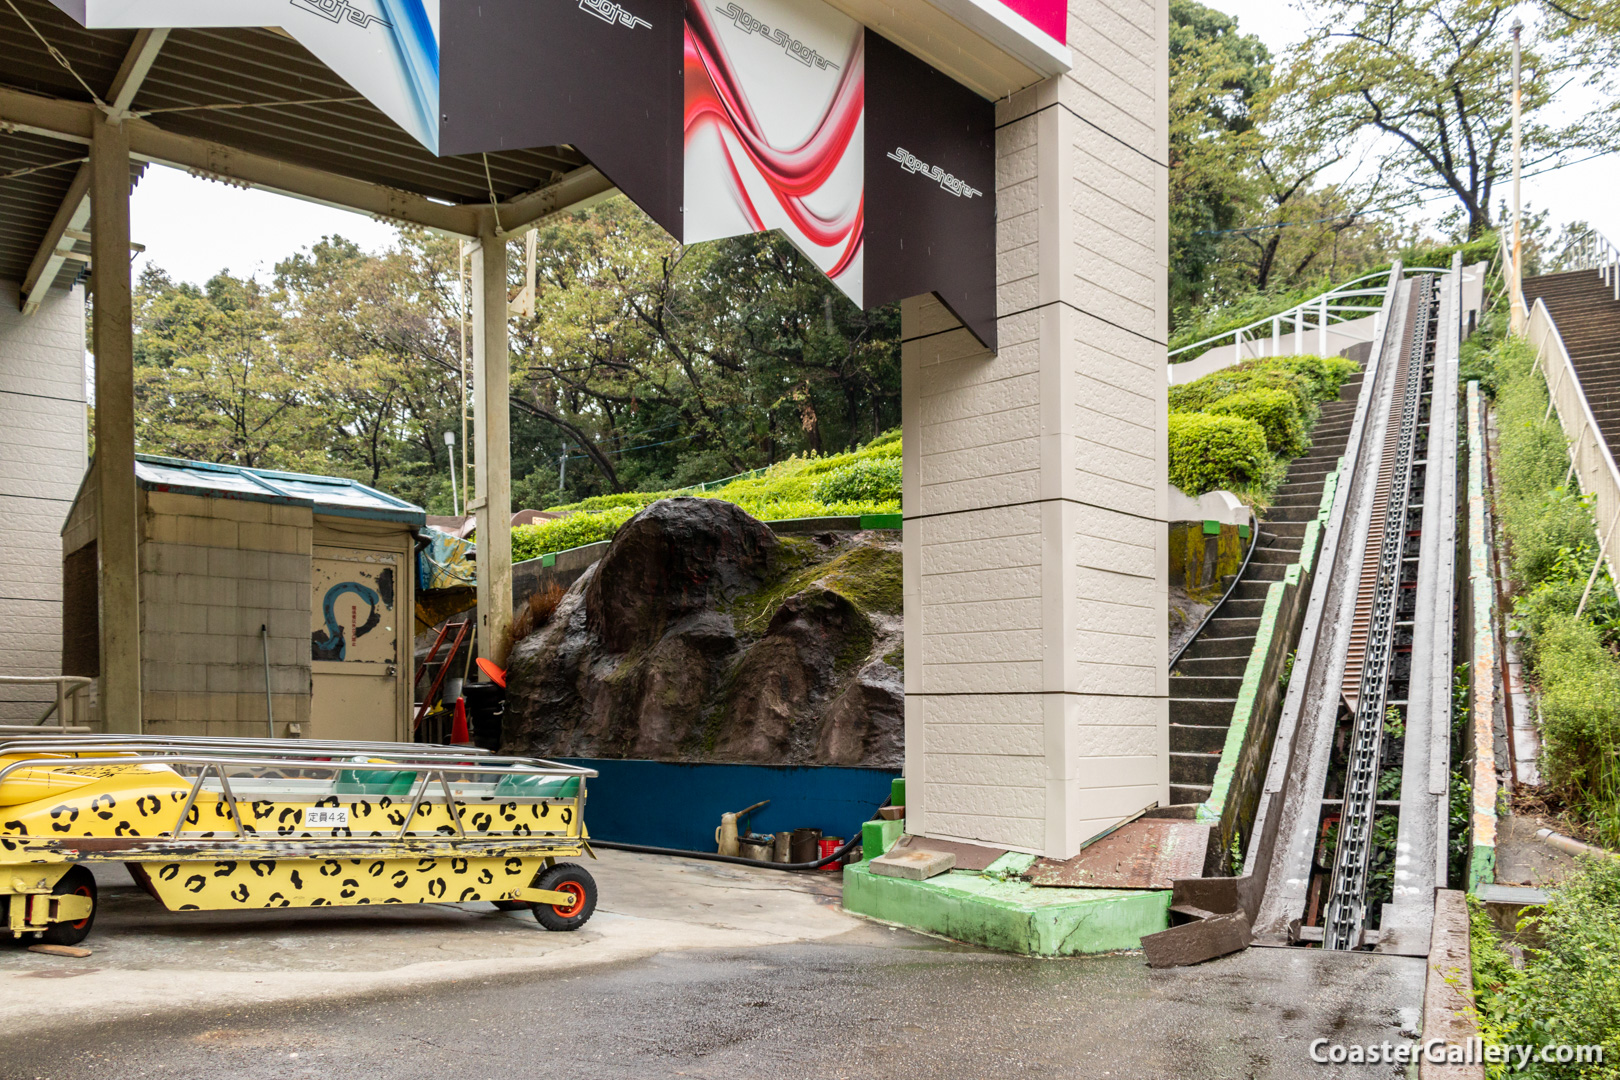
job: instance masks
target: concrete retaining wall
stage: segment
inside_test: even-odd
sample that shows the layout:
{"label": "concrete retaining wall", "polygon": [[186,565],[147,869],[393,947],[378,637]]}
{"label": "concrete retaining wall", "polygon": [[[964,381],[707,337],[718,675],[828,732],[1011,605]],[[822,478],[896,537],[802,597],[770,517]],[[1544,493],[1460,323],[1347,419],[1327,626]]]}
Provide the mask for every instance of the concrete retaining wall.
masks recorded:
{"label": "concrete retaining wall", "polygon": [[1467,432],[1467,532],[1469,588],[1458,590],[1460,604],[1459,627],[1467,639],[1457,651],[1470,656],[1470,702],[1472,742],[1469,754],[1472,778],[1470,859],[1467,876],[1468,891],[1495,881],[1496,806],[1498,790],[1494,733],[1498,710],[1497,682],[1499,674],[1493,619],[1495,605],[1489,544],[1489,503],[1485,493],[1484,407],[1478,382],[1468,382],[1466,392]]}

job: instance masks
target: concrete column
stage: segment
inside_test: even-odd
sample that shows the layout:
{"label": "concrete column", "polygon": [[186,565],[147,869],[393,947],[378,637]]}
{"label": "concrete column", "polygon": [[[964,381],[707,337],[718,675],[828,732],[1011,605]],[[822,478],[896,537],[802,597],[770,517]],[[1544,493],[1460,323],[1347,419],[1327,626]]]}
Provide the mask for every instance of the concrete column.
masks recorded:
{"label": "concrete column", "polygon": [[902,307],[908,819],[911,831],[1067,858],[1096,833],[1154,802],[1168,803],[1166,432],[1168,7],[1166,0],[1070,0],[1068,33],[1077,68],[998,104],[998,354],[989,353],[932,297],[912,299]]}
{"label": "concrete column", "polygon": [[127,131],[98,113],[93,120],[91,151],[93,346],[95,358],[95,455],[99,491],[97,544],[100,568],[100,666],[99,711],[104,731],[111,733],[142,732],[137,500],[134,454],[134,406],[129,207],[130,179]]}
{"label": "concrete column", "polygon": [[471,505],[477,512],[477,588],[479,653],[504,666],[512,617],[510,433],[507,268],[505,240],[488,229],[473,252],[474,448],[476,497]]}

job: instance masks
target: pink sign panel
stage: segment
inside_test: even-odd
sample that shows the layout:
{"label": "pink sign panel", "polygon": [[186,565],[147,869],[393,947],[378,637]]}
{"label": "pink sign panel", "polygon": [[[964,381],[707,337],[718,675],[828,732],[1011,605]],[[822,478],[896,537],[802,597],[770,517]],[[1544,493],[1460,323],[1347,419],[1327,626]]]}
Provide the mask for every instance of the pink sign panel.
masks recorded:
{"label": "pink sign panel", "polygon": [[999,0],[1003,5],[1024,18],[1057,42],[1066,44],[1067,0]]}

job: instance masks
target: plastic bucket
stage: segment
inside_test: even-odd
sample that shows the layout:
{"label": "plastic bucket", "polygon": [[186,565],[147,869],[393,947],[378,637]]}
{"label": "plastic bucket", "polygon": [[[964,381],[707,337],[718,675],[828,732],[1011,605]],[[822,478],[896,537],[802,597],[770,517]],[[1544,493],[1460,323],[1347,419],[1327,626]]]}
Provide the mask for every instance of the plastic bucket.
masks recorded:
{"label": "plastic bucket", "polygon": [[[845,842],[844,838],[836,837],[825,837],[818,840],[819,853],[818,858],[826,858],[836,854]],[[839,871],[842,860],[838,860],[820,868],[825,871]]]}

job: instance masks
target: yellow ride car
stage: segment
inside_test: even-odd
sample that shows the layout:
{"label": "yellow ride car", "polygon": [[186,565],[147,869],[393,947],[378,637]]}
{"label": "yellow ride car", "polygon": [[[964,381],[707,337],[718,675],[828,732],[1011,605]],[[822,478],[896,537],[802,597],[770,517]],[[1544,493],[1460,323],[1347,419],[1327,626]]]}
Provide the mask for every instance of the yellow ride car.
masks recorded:
{"label": "yellow ride car", "polygon": [[574,930],[588,921],[596,906],[597,884],[582,866],[558,860],[590,852],[583,816],[589,770],[537,759],[495,756],[471,747],[292,740],[46,735],[0,739],[0,919],[12,935],[70,946],[86,937],[95,919],[96,885],[87,863],[122,861],[140,886],[173,911],[486,901],[508,910],[527,906],[548,930]]}

